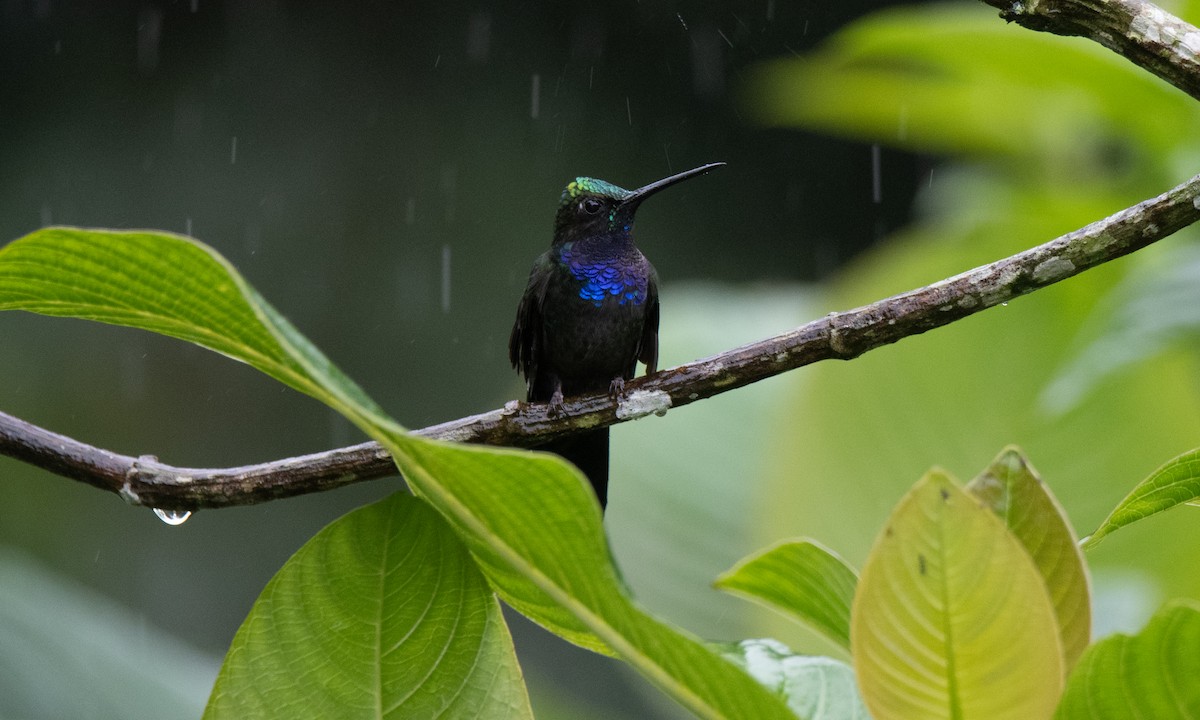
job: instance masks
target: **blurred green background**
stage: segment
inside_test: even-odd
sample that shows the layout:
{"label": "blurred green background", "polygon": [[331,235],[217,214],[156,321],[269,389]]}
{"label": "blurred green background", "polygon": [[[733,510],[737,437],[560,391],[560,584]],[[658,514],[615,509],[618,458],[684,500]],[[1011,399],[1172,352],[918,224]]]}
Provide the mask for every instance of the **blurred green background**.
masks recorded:
{"label": "blurred green background", "polygon": [[[551,216],[563,183],[581,173],[631,187],[715,159],[730,166],[658,197],[640,212],[638,238],[663,279],[662,361],[669,367],[1009,255],[1165,190],[1200,169],[1200,105],[1088,41],[1040,35],[1006,24],[982,3],[882,8],[883,2],[620,3],[602,7],[555,4],[191,2],[0,3],[0,243],[48,223],[186,231],[212,245],[400,421],[413,428],[497,407],[523,391],[506,358],[506,339],[530,263],[549,244]],[[712,640],[773,634],[804,650],[834,652],[766,612],[710,589],[710,581],[744,554],[786,536],[813,536],[859,565],[884,517],[906,489],[933,464],[968,479],[1008,443],[1021,444],[1083,534],[1159,462],[1200,444],[1196,357],[1200,256],[1191,229],[1148,251],[957,324],[841,364],[821,365],[614,430],[613,489],[607,523],[616,556],[637,598],[656,612]],[[402,487],[396,479],[255,507],[200,513],[178,528],[84,486],[0,458],[0,717],[197,718],[224,649],[267,578],[316,530],[349,509]],[[0,409],[105,448],[191,466],[242,464],[357,442],[355,430],[318,404],[212,353],[134,331],[10,313],[0,315]],[[1190,508],[1119,532],[1093,552],[1099,633],[1136,628],[1164,597],[1200,594]],[[677,717],[680,713],[618,664],[574,649],[513,616],[516,639],[539,717]],[[1167,5],[1196,23],[1200,2]]]}

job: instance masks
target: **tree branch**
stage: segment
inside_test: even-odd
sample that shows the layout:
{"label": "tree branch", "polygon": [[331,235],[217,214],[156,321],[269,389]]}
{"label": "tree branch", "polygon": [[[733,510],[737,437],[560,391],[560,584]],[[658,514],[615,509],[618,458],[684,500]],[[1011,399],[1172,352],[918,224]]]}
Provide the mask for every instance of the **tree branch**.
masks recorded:
{"label": "tree branch", "polygon": [[[822,360],[854,358],[868,351],[947,324],[1054,283],[1144,247],[1200,219],[1200,178],[1199,174],[1170,191],[1039,246],[936,283],[845,312],[833,313],[783,334],[626,383],[626,396],[616,402],[604,393],[575,398],[566,405],[566,415],[550,417],[547,404],[510,403],[503,408],[415,431],[421,436],[457,441],[528,447],[575,432],[657,414]],[[254,465],[220,469],[179,468],[162,463],[152,456],[130,457],[99,449],[0,413],[0,453],[115,493],[131,503],[166,509],[189,510],[250,504],[328,489],[396,473],[389,456],[376,442]]]}
{"label": "tree branch", "polygon": [[1163,79],[1195,98],[1200,100],[1200,30],[1151,3],[1140,0],[982,0],[988,4],[1001,10],[1000,17],[1029,29],[1067,36],[1083,36],[1103,45]]}

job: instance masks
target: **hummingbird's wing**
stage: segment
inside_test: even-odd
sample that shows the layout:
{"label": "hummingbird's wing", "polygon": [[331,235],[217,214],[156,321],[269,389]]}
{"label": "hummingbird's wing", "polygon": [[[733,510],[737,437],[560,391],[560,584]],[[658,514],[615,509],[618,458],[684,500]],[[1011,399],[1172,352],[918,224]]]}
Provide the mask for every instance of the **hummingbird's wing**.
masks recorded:
{"label": "hummingbird's wing", "polygon": [[647,289],[646,314],[643,329],[638,348],[637,358],[647,366],[646,374],[656,373],[658,354],[658,336],[660,309],[656,276],[651,273]]}
{"label": "hummingbird's wing", "polygon": [[542,307],[546,292],[546,287],[549,277],[548,259],[544,256],[536,261],[530,273],[526,288],[519,304],[515,321],[509,340],[509,359],[514,368],[520,372],[531,388],[537,374],[538,360],[542,353],[543,323]]}

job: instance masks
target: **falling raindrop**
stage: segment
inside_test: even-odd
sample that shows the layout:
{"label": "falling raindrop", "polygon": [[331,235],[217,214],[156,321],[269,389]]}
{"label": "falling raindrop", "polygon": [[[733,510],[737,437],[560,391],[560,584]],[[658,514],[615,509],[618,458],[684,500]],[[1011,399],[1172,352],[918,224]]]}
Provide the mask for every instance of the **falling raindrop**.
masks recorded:
{"label": "falling raindrop", "polygon": [[405,225],[412,226],[415,222],[415,198],[411,197],[406,199],[405,206]]}
{"label": "falling raindrop", "polygon": [[872,172],[872,196],[874,204],[880,204],[882,200],[881,161],[881,148],[879,144],[873,144],[871,150]]}
{"label": "falling raindrop", "polygon": [[192,237],[192,219],[188,216],[185,221],[185,235]]}
{"label": "falling raindrop", "polygon": [[434,68],[435,69],[437,69],[440,63],[441,55],[442,54],[438,54],[435,59]]}
{"label": "falling raindrop", "polygon": [[629,126],[632,127],[632,117],[630,101],[628,96],[626,96],[625,101],[627,112],[627,117]]}
{"label": "falling raindrop", "polygon": [[684,31],[688,31],[688,27],[681,14],[680,13],[676,13],[678,19],[680,23],[684,30]]}
{"label": "falling raindrop", "polygon": [[491,38],[491,18],[489,14],[480,10],[471,15],[468,21],[466,53],[471,60],[478,62],[486,62],[489,53]]}
{"label": "falling raindrop", "polygon": [[232,136],[231,140],[230,157],[230,165],[236,164],[238,140],[237,136]]}
{"label": "falling raindrop", "polygon": [[718,28],[717,31],[718,34],[725,43],[731,48],[735,47],[734,46],[730,39],[725,35],[723,31]]}
{"label": "falling raindrop", "polygon": [[145,75],[152,73],[156,68],[158,63],[163,21],[163,12],[157,8],[147,7],[141,10],[138,17],[137,30],[137,65],[140,72]]}
{"label": "falling raindrop", "polygon": [[191,517],[192,511],[165,510],[154,507],[153,511],[156,516],[165,523],[172,526],[177,526],[182,524]]}
{"label": "falling raindrop", "polygon": [[453,165],[444,165],[441,172],[440,183],[445,202],[445,219],[448,224],[452,224],[455,220],[455,204],[457,180],[457,168]]}
{"label": "falling raindrop", "polygon": [[722,42],[723,35],[710,25],[699,27],[696,32],[690,34],[692,77],[693,90],[698,97],[715,101],[723,95],[725,83],[725,68],[726,64]]}
{"label": "falling raindrop", "polygon": [[531,79],[531,119],[538,119],[540,107],[540,74],[534,72]]}
{"label": "falling raindrop", "polygon": [[451,294],[451,249],[449,244],[444,244],[442,249],[441,266],[441,307],[443,314],[448,314],[450,310]]}

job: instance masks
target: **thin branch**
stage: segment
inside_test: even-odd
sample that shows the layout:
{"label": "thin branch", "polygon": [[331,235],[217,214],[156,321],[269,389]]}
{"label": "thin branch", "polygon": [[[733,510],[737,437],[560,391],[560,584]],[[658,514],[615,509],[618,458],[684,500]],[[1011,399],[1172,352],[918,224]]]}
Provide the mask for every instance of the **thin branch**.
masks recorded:
{"label": "thin branch", "polygon": [[1151,3],[1140,0],[982,0],[988,4],[1001,10],[1000,17],[1029,29],[1067,36],[1082,36],[1097,42],[1165,80],[1195,98],[1200,100],[1200,30]]}
{"label": "thin branch", "polygon": [[[577,398],[567,404],[565,416],[551,416],[545,404],[511,403],[503,408],[419,430],[417,434],[431,438],[522,447],[533,446],[573,432],[657,414],[822,360],[854,358],[868,351],[947,324],[1031,292],[1147,246],[1200,219],[1200,179],[1200,174],[1170,191],[1032,249],[932,284],[853,310],[831,314],[783,334],[626,383],[626,396],[616,402],[604,393]],[[378,444],[370,443],[256,465],[222,469],[177,468],[149,456],[134,457],[115,454],[39,428],[0,412],[0,453],[118,494],[131,503],[167,509],[187,510],[248,504],[320,491],[395,473],[390,457]]]}

